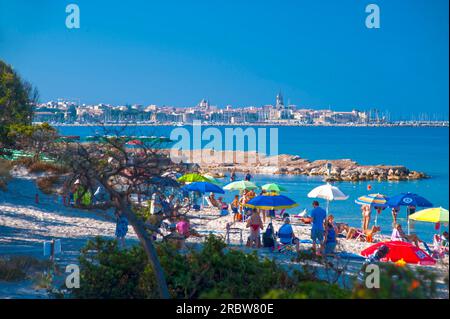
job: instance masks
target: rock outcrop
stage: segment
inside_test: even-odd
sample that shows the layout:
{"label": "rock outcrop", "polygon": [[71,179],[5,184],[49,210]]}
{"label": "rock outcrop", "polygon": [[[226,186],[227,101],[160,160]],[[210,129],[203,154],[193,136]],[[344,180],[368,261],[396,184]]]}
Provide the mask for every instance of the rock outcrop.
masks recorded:
{"label": "rock outcrop", "polygon": [[381,181],[398,181],[423,179],[428,177],[425,173],[411,170],[404,166],[398,165],[361,165],[351,159],[321,160],[310,161],[299,156],[282,154],[275,156],[266,156],[255,152],[195,150],[190,152],[184,151],[177,155],[186,163],[197,163],[201,171],[207,171],[222,174],[234,170],[237,172],[245,172],[249,171],[254,174],[280,174],[293,175],[324,176],[325,181],[346,181],[350,182],[374,180]]}

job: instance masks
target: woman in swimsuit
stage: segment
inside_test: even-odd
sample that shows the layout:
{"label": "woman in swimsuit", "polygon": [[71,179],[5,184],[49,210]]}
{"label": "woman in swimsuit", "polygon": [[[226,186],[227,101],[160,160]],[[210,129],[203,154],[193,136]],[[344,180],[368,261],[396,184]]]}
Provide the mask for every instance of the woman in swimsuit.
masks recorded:
{"label": "woman in swimsuit", "polygon": [[253,242],[255,243],[257,248],[261,248],[260,232],[263,228],[263,223],[257,209],[253,209],[250,217],[247,222],[246,227],[251,229],[250,230],[250,235],[247,242],[247,247],[248,247],[252,246]]}

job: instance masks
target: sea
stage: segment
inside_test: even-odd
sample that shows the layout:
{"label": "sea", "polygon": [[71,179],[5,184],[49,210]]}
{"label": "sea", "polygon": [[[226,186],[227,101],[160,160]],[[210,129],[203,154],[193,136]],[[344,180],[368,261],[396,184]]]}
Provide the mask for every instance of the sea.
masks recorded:
{"label": "sea", "polygon": [[[279,154],[297,155],[310,160],[327,159],[351,159],[363,165],[374,165],[378,164],[403,165],[410,169],[424,172],[431,177],[423,180],[398,182],[382,181],[340,182],[334,184],[350,197],[344,201],[334,201],[330,203],[330,211],[338,222],[345,222],[355,227],[361,227],[361,207],[353,202],[360,196],[371,193],[379,193],[390,196],[405,192],[416,193],[431,201],[435,207],[441,206],[448,209],[449,205],[449,127],[389,127],[277,126],[239,126],[243,129],[255,130],[259,140],[263,141],[259,129],[266,129],[265,134],[268,152],[273,141],[277,141]],[[252,181],[259,185],[273,182],[283,186],[288,190],[283,194],[295,200],[300,205],[288,211],[292,214],[297,214],[305,209],[310,210],[312,200],[306,196],[311,189],[324,183],[322,177],[278,175],[256,175]],[[195,145],[194,140],[200,138],[194,134],[192,126],[187,125],[182,127],[172,126],[143,126],[107,127],[108,132],[113,132],[123,135],[170,136],[181,131],[189,132],[191,139],[190,145]],[[83,139],[90,135],[104,134],[106,127],[86,126],[56,126],[61,135],[77,135]],[[437,232],[435,224],[414,221],[411,225],[411,231],[416,233],[422,239],[428,242],[432,241],[433,234]],[[390,209],[385,209],[376,220],[383,234],[390,235],[392,228],[392,218]],[[225,130],[238,128],[234,126],[201,126],[201,132],[211,129],[222,134],[225,143]],[[406,230],[406,208],[402,207],[398,217]],[[240,146],[234,145],[232,149],[245,150],[255,150],[244,143]],[[230,200],[234,194],[229,192],[224,195],[225,200]],[[442,225],[439,231],[448,230],[448,225]],[[210,141],[202,141],[202,148]],[[376,212],[372,212],[372,224]],[[223,179],[224,185],[229,179]],[[323,200],[321,205],[327,205]]]}

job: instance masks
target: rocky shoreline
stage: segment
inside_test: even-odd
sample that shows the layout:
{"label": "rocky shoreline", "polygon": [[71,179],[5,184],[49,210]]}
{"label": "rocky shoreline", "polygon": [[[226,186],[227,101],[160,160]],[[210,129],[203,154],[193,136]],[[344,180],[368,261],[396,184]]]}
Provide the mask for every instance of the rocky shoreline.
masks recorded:
{"label": "rocky shoreline", "polygon": [[185,163],[193,163],[199,170],[204,171],[212,172],[219,176],[229,173],[234,170],[237,172],[249,172],[253,174],[283,174],[290,175],[323,176],[325,181],[345,181],[349,182],[368,181],[399,181],[416,180],[430,178],[423,172],[415,171],[401,165],[361,165],[350,159],[324,160],[316,160],[312,161],[298,156],[285,154],[273,156],[267,156],[254,152],[227,151],[199,150],[178,152],[180,159]]}

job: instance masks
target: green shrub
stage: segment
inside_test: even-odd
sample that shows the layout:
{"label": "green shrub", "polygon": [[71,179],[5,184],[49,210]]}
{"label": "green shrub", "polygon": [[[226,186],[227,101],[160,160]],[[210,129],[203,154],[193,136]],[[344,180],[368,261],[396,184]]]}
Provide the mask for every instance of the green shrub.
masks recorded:
{"label": "green shrub", "polygon": [[[255,253],[247,254],[238,250],[227,250],[224,241],[214,236],[210,235],[201,249],[193,249],[183,254],[179,252],[170,244],[158,244],[156,248],[165,273],[170,293],[173,298],[257,298],[266,297],[287,296],[288,291],[299,293],[293,297],[303,298],[307,296],[318,297],[322,294],[337,298],[345,297],[349,294],[338,287],[324,282],[310,283],[300,281],[301,276],[295,273],[290,275],[273,261],[267,259],[261,260]],[[73,296],[77,298],[159,298],[158,290],[156,284],[152,267],[148,264],[147,257],[139,245],[126,250],[119,250],[115,241],[108,241],[98,238],[90,243],[82,250],[80,259],[81,283],[80,288],[73,291]],[[271,291],[276,291],[276,293],[267,294]]]}
{"label": "green shrub", "polygon": [[0,258],[0,281],[18,281],[30,278],[37,272],[46,270],[51,266],[51,262],[44,260],[40,260],[33,257],[27,256],[14,256],[10,257],[4,257]]}
{"label": "green shrub", "polygon": [[296,286],[294,290],[273,290],[268,293],[263,297],[266,299],[345,299],[351,297],[351,293],[348,291],[341,288],[337,285],[331,285],[327,283],[318,281],[308,281],[306,282],[301,282]]}
{"label": "green shrub", "polygon": [[354,298],[371,299],[404,299],[408,298],[415,299],[429,299],[437,297],[436,275],[426,270],[420,268],[413,270],[408,267],[401,267],[390,264],[380,264],[380,288],[376,289],[375,288],[369,289],[362,284],[357,284],[354,289],[352,296]]}

